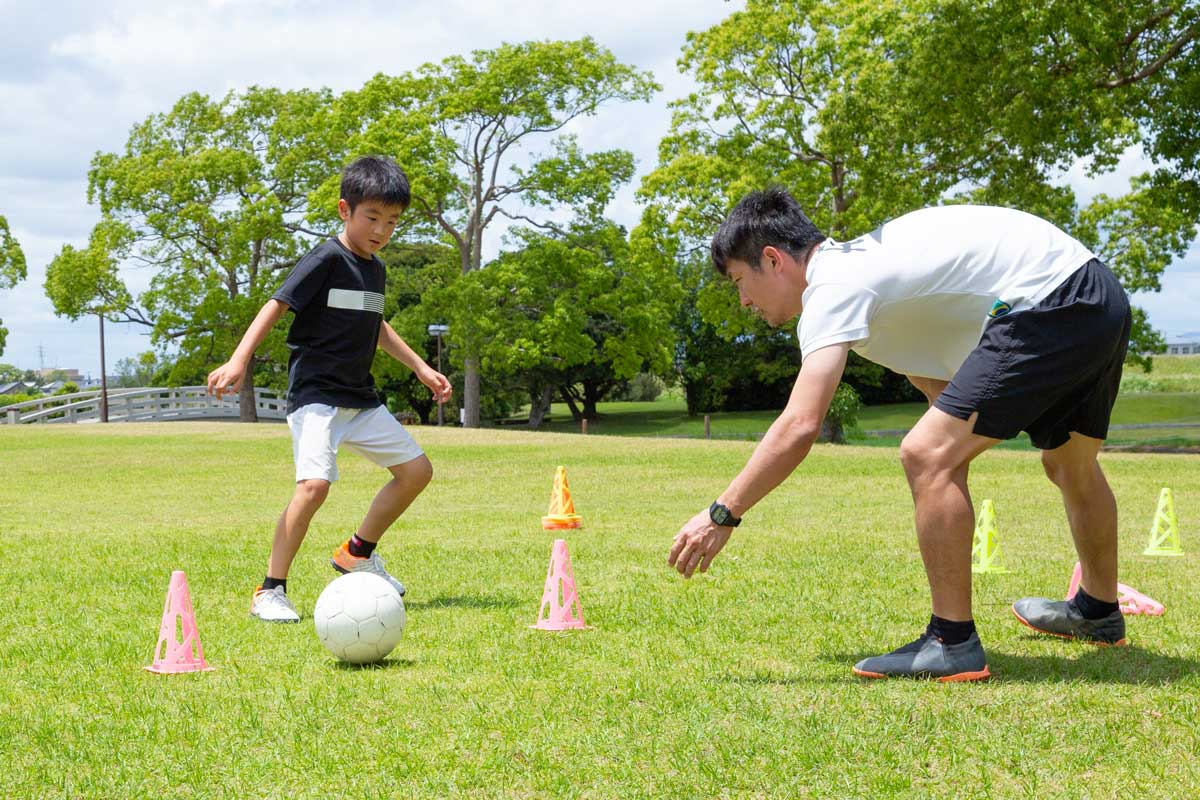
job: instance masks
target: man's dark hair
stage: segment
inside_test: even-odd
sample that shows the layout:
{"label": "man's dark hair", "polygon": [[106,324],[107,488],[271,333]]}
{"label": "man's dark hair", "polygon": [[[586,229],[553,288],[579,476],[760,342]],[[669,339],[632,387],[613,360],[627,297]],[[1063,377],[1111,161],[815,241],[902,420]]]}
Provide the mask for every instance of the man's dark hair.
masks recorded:
{"label": "man's dark hair", "polygon": [[715,268],[726,276],[729,260],[743,261],[754,269],[759,271],[762,249],[769,245],[785,251],[798,260],[812,245],[821,243],[826,237],[806,216],[794,198],[782,187],[770,187],[763,191],[750,193],[739,201],[714,235],[711,245],[711,255]]}
{"label": "man's dark hair", "polygon": [[352,212],[362,201],[371,200],[390,206],[408,207],[411,199],[409,182],[403,170],[391,159],[381,156],[362,156],[351,163],[343,170],[340,191],[340,197],[346,201]]}

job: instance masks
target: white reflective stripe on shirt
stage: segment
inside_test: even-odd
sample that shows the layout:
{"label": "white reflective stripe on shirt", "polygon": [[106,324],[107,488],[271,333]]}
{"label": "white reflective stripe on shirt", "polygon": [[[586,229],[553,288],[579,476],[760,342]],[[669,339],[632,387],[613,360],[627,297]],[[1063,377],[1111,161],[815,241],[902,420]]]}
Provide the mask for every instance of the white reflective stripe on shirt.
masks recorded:
{"label": "white reflective stripe on shirt", "polygon": [[384,310],[384,296],[379,293],[355,290],[329,289],[327,307],[372,312],[383,315]]}

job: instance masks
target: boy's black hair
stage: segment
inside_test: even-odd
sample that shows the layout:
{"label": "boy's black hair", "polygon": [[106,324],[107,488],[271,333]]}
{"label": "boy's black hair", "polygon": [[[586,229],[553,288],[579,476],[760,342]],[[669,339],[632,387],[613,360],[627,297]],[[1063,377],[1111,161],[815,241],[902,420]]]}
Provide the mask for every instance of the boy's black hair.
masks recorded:
{"label": "boy's black hair", "polygon": [[739,201],[718,229],[711,242],[711,255],[714,265],[720,274],[726,275],[729,260],[741,261],[759,271],[762,249],[769,245],[783,250],[798,259],[813,245],[824,241],[826,237],[806,216],[794,198],[783,188],[775,186],[762,191],[749,193]]}
{"label": "boy's black hair", "polygon": [[363,156],[352,162],[343,170],[339,197],[346,200],[351,212],[364,200],[373,200],[386,205],[407,208],[411,199],[409,182],[403,170],[391,159],[383,156]]}

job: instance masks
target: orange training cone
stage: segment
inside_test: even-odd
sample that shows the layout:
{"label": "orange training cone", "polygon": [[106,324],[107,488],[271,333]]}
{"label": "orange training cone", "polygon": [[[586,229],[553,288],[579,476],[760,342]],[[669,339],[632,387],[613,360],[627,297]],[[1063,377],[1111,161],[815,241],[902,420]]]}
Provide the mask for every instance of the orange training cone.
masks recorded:
{"label": "orange training cone", "polygon": [[[1122,583],[1118,583],[1118,603],[1121,611],[1128,615],[1145,615],[1158,616],[1164,613],[1165,607],[1157,601]],[[1066,598],[1068,601],[1076,595],[1081,581],[1081,564],[1076,562]]]}
{"label": "orange training cone", "polygon": [[584,619],[566,541],[559,538],[553,543],[551,557],[546,579],[537,623],[533,627],[538,629],[556,631],[587,628]]}
{"label": "orange training cone", "polygon": [[[173,571],[171,577],[161,623],[159,636],[152,665],[144,667],[149,671],[161,674],[181,673],[211,670],[204,659],[185,574],[183,571]],[[183,641],[176,640],[177,620]]]}
{"label": "orange training cone", "polygon": [[582,517],[576,514],[570,492],[564,466],[558,466],[556,471],[548,514],[542,518],[543,528],[547,530],[574,529],[581,527]]}

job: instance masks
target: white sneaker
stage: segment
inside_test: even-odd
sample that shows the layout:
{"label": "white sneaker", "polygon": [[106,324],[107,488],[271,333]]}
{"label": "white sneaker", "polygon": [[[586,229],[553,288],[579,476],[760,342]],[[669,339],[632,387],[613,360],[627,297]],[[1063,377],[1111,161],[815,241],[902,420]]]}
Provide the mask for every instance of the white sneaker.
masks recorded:
{"label": "white sneaker", "polygon": [[402,598],[405,594],[406,590],[403,584],[386,571],[383,560],[375,551],[368,557],[357,557],[350,554],[348,548],[348,543],[343,543],[335,552],[329,563],[341,573],[360,572],[367,572],[383,578],[393,586]]}
{"label": "white sneaker", "polygon": [[286,594],[283,586],[278,586],[270,590],[257,589],[252,602],[251,615],[268,622],[293,623],[299,622],[300,617],[296,609]]}

